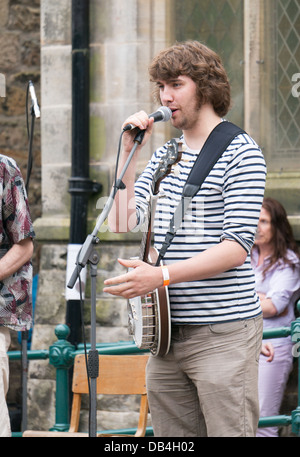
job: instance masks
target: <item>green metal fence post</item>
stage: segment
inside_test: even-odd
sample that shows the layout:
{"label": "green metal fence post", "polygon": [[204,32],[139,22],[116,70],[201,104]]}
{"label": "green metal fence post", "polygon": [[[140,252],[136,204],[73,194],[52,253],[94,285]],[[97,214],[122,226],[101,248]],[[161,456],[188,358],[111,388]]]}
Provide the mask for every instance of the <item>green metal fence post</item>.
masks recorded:
{"label": "green metal fence post", "polygon": [[49,363],[53,365],[56,369],[56,424],[50,429],[53,431],[68,431],[69,427],[69,385],[68,381],[69,373],[69,368],[74,364],[74,346],[66,340],[70,332],[68,325],[61,324],[56,327],[55,331],[58,341],[49,347]]}
{"label": "green metal fence post", "polygon": [[[300,353],[300,320],[299,316],[296,320],[291,323],[291,334],[292,340],[295,344],[293,348],[293,355],[297,358],[298,368],[298,405],[296,409],[292,411],[291,415],[292,419],[292,432],[299,436],[300,436],[300,363],[299,359]],[[300,302],[297,303],[298,311],[300,306]]]}

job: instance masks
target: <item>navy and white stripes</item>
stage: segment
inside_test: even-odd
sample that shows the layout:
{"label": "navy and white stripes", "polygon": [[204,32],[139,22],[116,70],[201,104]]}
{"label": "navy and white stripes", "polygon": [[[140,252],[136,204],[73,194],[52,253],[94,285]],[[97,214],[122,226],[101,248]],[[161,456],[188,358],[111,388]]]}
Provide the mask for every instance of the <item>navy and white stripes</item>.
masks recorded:
{"label": "navy and white stripes", "polygon": [[[238,267],[210,279],[176,284],[169,287],[172,323],[181,324],[200,324],[215,323],[253,317],[259,314],[261,310],[255,290],[255,283],[249,255],[254,239],[264,192],[266,175],[266,165],[261,151],[255,142],[246,134],[240,134],[233,141],[215,165],[187,209],[183,221],[174,238],[164,258],[165,264],[185,259],[195,255],[225,239],[231,239],[241,244],[248,254],[246,261],[243,266]],[[159,251],[169,226],[169,222],[181,197],[183,187],[199,151],[190,150],[185,146],[180,162],[174,166],[171,173],[160,184],[160,194],[157,203],[154,228],[155,236],[155,246]],[[142,174],[137,181],[135,188],[138,218],[142,222],[147,205],[147,198],[149,186],[160,156],[165,149],[166,145],[156,151]]]}

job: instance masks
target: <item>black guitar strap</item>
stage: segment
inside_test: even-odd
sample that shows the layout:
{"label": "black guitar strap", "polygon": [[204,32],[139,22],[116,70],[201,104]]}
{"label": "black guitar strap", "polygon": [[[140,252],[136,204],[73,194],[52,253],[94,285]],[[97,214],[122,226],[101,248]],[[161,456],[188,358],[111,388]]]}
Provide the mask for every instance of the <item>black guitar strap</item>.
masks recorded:
{"label": "black guitar strap", "polygon": [[227,121],[223,121],[214,128],[208,137],[201,150],[190,172],[183,190],[181,201],[177,207],[171,220],[167,234],[160,250],[156,265],[159,265],[172,241],[176,232],[180,226],[186,210],[192,199],[200,189],[205,179],[215,164],[236,136],[241,133],[246,134],[244,130],[232,123]]}

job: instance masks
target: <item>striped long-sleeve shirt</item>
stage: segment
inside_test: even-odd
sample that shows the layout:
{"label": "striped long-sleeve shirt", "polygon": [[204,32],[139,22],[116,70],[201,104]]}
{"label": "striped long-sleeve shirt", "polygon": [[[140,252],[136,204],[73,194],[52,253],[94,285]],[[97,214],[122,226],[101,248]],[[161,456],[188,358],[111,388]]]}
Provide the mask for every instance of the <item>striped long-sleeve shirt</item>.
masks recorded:
{"label": "striped long-sleeve shirt", "polygon": [[[266,166],[260,147],[246,134],[240,134],[232,142],[215,165],[187,209],[182,223],[164,257],[164,264],[168,264],[189,258],[219,243],[225,239],[234,240],[242,245],[248,254],[244,264],[209,279],[180,283],[169,286],[169,292],[172,324],[200,324],[217,323],[254,317],[261,313],[259,300],[255,291],[255,281],[250,259],[250,251],[253,244],[265,188]],[[163,242],[172,216],[181,198],[183,187],[199,151],[191,150],[186,146],[182,137],[184,150],[180,162],[174,166],[171,173],[163,179],[160,185],[160,196],[157,202],[154,227],[154,246],[159,250]],[[147,207],[147,198],[152,177],[161,155],[165,151],[166,145],[156,151],[136,183],[135,190],[138,218],[141,223]]]}

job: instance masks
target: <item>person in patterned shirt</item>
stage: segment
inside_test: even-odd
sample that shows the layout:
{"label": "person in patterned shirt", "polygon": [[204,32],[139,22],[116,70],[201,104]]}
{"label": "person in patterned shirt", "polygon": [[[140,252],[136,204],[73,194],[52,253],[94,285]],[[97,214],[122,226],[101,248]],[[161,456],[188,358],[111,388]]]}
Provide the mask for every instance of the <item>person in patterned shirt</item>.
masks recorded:
{"label": "person in patterned shirt", "polygon": [[10,345],[10,330],[19,331],[29,330],[32,325],[32,267],[31,260],[33,252],[33,244],[34,232],[30,215],[25,185],[20,171],[16,163],[13,159],[0,155],[0,261],[0,392],[0,437],[6,437],[11,435],[10,421],[6,401],[6,395],[8,390],[9,378],[8,360],[7,351]]}

